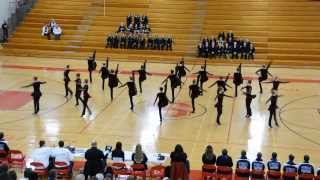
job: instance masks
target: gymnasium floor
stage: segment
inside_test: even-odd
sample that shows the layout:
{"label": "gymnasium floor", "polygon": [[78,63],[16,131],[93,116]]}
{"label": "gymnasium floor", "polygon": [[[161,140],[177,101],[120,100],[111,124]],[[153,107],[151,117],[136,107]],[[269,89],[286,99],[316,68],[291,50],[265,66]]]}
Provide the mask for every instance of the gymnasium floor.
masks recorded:
{"label": "gymnasium floor", "polygon": [[[222,126],[217,126],[215,122],[216,111],[214,107],[215,87],[211,89],[206,88],[217,78],[210,79],[205,85],[206,93],[197,99],[196,114],[190,114],[191,109],[188,94],[188,87],[192,80],[193,76],[188,76],[182,89],[178,93],[176,103],[165,108],[165,121],[160,126],[157,108],[152,105],[160,84],[174,64],[147,64],[147,70],[153,74],[144,84],[144,93],[135,97],[135,112],[129,111],[129,102],[127,88],[116,89],[114,102],[110,103],[109,90],[102,91],[100,77],[96,72],[94,76],[94,82],[90,87],[91,98],[89,104],[94,113],[90,117],[80,118],[82,106],[76,107],[74,97],[67,100],[64,96],[64,88],[62,79],[63,67],[67,64],[81,72],[82,77],[88,77],[86,70],[86,61],[62,60],[35,58],[7,57],[0,55],[0,98],[0,131],[5,132],[11,148],[23,150],[26,154],[30,154],[37,145],[38,141],[42,139],[46,140],[49,146],[53,146],[61,139],[65,140],[66,144],[81,147],[89,147],[91,140],[97,140],[99,147],[103,148],[107,145],[115,145],[115,141],[122,141],[125,150],[133,150],[136,143],[142,143],[145,152],[158,152],[167,153],[171,152],[177,143],[182,144],[189,157],[192,169],[201,169],[201,157],[206,145],[212,144],[216,154],[220,154],[222,148],[227,148],[234,159],[240,156],[240,152],[243,148],[248,151],[249,158],[253,159],[256,153],[260,151],[264,154],[264,160],[268,160],[273,151],[278,152],[280,161],[285,162],[289,153],[296,154],[296,162],[301,162],[305,153],[310,154],[312,164],[320,166],[320,108],[319,79],[320,70],[310,69],[271,68],[269,72],[292,83],[280,85],[280,94],[285,95],[279,99],[280,127],[269,129],[267,124],[268,112],[265,102],[269,97],[271,84],[264,84],[265,92],[253,101],[253,116],[250,120],[245,118],[244,96],[242,95],[235,99],[225,98],[222,119]],[[33,104],[30,95],[32,88],[22,89],[21,86],[31,83],[34,75],[49,83],[42,86],[41,110],[39,115],[33,115]],[[125,62],[120,62],[120,80],[125,83],[128,78],[128,71],[139,68],[141,63]],[[235,70],[235,66],[209,66],[208,71],[217,75],[224,75]],[[243,67],[243,74],[250,78],[256,78],[255,72],[258,67]],[[199,65],[186,65],[194,73],[200,69]],[[254,92],[258,93],[258,84],[254,81]],[[230,89],[226,94],[233,95],[234,90]],[[111,62],[110,67],[115,67],[117,62]],[[75,72],[72,72],[70,78],[75,79]],[[74,82],[70,85],[74,90]],[[228,82],[232,86],[232,79]],[[171,97],[169,92],[167,97]]]}

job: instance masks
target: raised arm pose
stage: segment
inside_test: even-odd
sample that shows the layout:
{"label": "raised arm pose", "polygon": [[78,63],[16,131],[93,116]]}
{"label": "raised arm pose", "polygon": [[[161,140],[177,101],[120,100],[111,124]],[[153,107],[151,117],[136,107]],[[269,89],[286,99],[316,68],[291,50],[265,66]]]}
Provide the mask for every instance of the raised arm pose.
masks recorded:
{"label": "raised arm pose", "polygon": [[146,67],[146,65],[147,61],[145,61],[143,65],[142,64],[139,70],[135,70],[134,72],[138,72],[139,74],[139,88],[141,94],[142,92],[142,82],[146,80],[147,79],[147,75],[151,75],[150,76],[153,74],[147,72]]}
{"label": "raised arm pose", "polygon": [[103,63],[103,64],[99,71],[99,74],[101,74],[102,84],[102,90],[104,90],[105,84],[105,79],[107,79],[109,75],[109,69],[108,71],[109,62],[109,58],[107,58],[106,63]]}
{"label": "raised arm pose", "polygon": [[243,91],[243,93],[246,97],[245,101],[246,107],[246,112],[247,112],[245,117],[248,118],[250,118],[252,115],[251,104],[252,100],[257,96],[254,94],[252,94],[252,88],[246,91]]}
{"label": "raised arm pose", "polygon": [[[176,74],[178,77],[180,81],[182,81],[181,78],[186,76],[186,71],[190,72],[190,70],[185,66],[184,62],[184,58],[182,58],[182,60],[177,64],[175,68]],[[182,87],[180,83],[180,88]]]}
{"label": "raised arm pose", "polygon": [[31,86],[33,87],[33,91],[31,95],[32,97],[33,95],[34,109],[34,114],[37,114],[39,112],[40,108],[40,104],[39,102],[42,95],[40,88],[42,84],[46,84],[46,82],[44,81],[40,81],[39,82],[38,77],[34,76],[33,78],[33,82],[31,84],[21,87],[24,88],[31,87]]}
{"label": "raised arm pose", "polygon": [[219,80],[215,81],[212,85],[209,86],[209,88],[213,87],[215,85],[219,86],[217,88],[217,93],[219,92],[219,88],[222,88],[225,92],[227,89],[226,87],[232,88],[231,86],[227,84],[227,82],[229,78],[230,74],[228,74],[224,80],[222,76],[219,77]]}
{"label": "raised arm pose", "polygon": [[172,101],[170,102],[174,103],[175,99],[175,95],[174,92],[177,87],[181,85],[182,82],[181,81],[174,72],[174,70],[171,70],[169,75],[167,77],[162,83],[162,84],[167,83],[168,80],[170,80],[171,89],[172,95]]}
{"label": "raised arm pose", "polygon": [[189,97],[191,98],[192,108],[193,109],[192,112],[193,114],[195,111],[195,99],[201,94],[201,90],[197,82],[197,80],[193,80],[192,86],[191,84],[189,87]]}
{"label": "raised arm pose", "polygon": [[113,101],[113,89],[116,87],[118,87],[119,83],[122,85],[121,81],[118,78],[118,72],[119,64],[118,64],[115,71],[112,68],[110,72],[109,77],[108,85],[110,89],[110,93],[111,101]]}
{"label": "raised arm pose", "polygon": [[223,93],[225,92],[223,88],[221,87],[218,88],[218,93],[215,98],[216,102],[215,106],[217,110],[216,124],[217,123],[219,125],[221,125],[220,118],[222,114],[223,110],[223,101],[224,97],[234,98],[232,96],[226,95]]}
{"label": "raised arm pose", "polygon": [[132,71],[132,75],[133,76],[129,77],[129,81],[128,81],[124,84],[123,84],[118,88],[121,88],[127,86],[128,88],[128,93],[130,101],[131,108],[130,106],[131,111],[135,110],[134,109],[133,97],[137,95],[137,89],[135,83],[134,71],[133,73]]}
{"label": "raised arm pose", "polygon": [[269,71],[270,65],[271,67],[271,62],[266,66],[267,65],[262,65],[262,68],[256,71],[256,73],[259,77],[258,78],[260,90],[260,93],[263,93],[262,85],[261,83],[266,80],[268,79],[268,75],[270,75],[272,78],[272,74]]}
{"label": "raised arm pose", "polygon": [[237,97],[238,92],[238,88],[243,82],[242,72],[241,71],[242,65],[240,64],[237,68],[233,75],[233,82],[235,86],[235,97]]}
{"label": "raised arm pose", "polygon": [[199,75],[197,76],[197,80],[200,84],[201,94],[202,95],[203,88],[203,84],[207,81],[208,81],[208,75],[214,75],[208,72],[207,71],[207,66],[206,62],[207,62],[205,59],[205,64],[201,66],[201,70],[196,73],[193,73]]}
{"label": "raised arm pose", "polygon": [[278,90],[280,84],[285,83],[289,83],[289,81],[280,81],[278,77],[276,76],[275,76],[272,81],[267,81],[262,83],[272,83],[272,90]]}
{"label": "raised arm pose", "polygon": [[158,105],[157,103],[159,111],[160,122],[161,124],[163,119],[162,116],[162,108],[166,107],[168,105],[169,101],[166,94],[167,90],[167,81],[165,81],[164,88],[162,87],[160,87],[160,92],[158,93],[154,102],[154,106],[158,99]]}

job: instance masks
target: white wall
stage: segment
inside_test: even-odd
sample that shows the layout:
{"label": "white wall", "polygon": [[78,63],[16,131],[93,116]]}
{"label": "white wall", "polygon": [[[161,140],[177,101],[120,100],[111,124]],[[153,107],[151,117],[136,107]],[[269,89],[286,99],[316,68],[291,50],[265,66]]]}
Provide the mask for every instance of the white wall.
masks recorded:
{"label": "white wall", "polygon": [[0,24],[2,24],[4,20],[7,20],[10,16],[10,8],[9,4],[10,6],[9,1],[11,0],[0,0]]}

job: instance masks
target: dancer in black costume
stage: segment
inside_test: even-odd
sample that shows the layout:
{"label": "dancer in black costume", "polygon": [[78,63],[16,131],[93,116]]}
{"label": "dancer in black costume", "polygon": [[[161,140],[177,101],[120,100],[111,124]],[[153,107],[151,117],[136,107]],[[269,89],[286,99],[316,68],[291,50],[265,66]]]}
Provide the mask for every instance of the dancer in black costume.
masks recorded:
{"label": "dancer in black costume", "polygon": [[83,110],[81,116],[81,117],[85,115],[86,110],[87,108],[89,113],[91,116],[92,112],[89,107],[88,105],[88,101],[90,97],[91,98],[90,94],[88,93],[89,89],[88,83],[88,79],[85,79],[83,88],[81,89],[83,92],[83,99],[79,99],[82,101],[83,105]]}
{"label": "dancer in black costume", "polygon": [[103,64],[99,71],[99,74],[101,74],[102,84],[102,90],[104,90],[105,86],[105,79],[107,79],[109,75],[109,69],[108,71],[109,62],[109,58],[107,58],[106,63],[103,63]]}
{"label": "dancer in black costume", "polygon": [[266,105],[270,100],[270,104],[268,109],[270,113],[269,116],[269,121],[268,123],[270,128],[272,128],[272,124],[271,123],[273,117],[276,125],[276,126],[280,126],[279,125],[277,121],[276,109],[278,108],[277,103],[279,97],[281,97],[281,95],[278,95],[277,91],[276,90],[272,90],[271,92],[272,94],[270,98],[266,101]]}
{"label": "dancer in black costume", "polygon": [[224,87],[219,87],[218,89],[218,93],[215,98],[216,102],[215,106],[217,110],[216,124],[217,123],[219,125],[221,125],[220,118],[222,114],[223,110],[223,101],[224,97],[234,98],[232,96],[226,95],[223,93],[225,92],[223,88]]}
{"label": "dancer in black costume", "polygon": [[77,73],[76,76],[75,85],[76,83],[76,88],[75,92],[76,104],[74,105],[78,106],[79,105],[79,101],[81,98],[82,86],[82,82],[80,77],[80,73]]}
{"label": "dancer in black costume", "polygon": [[[176,65],[175,70],[177,76],[182,83],[182,77],[185,77],[186,75],[186,71],[190,72],[190,70],[186,67],[184,63],[184,61],[183,57],[179,64]],[[182,86],[182,84],[180,84],[180,89]]]}
{"label": "dancer in black costume", "polygon": [[276,76],[275,76],[272,81],[262,82],[265,83],[272,83],[273,87],[272,85],[272,90],[278,90],[280,84],[285,83],[290,83],[287,81],[280,81],[278,77]]}
{"label": "dancer in black costume", "polygon": [[248,118],[250,118],[252,115],[251,104],[252,100],[257,96],[254,94],[252,94],[252,87],[251,90],[248,86],[248,88],[245,92],[244,90],[243,93],[246,97],[245,101],[246,105],[246,112],[247,112],[245,117]]}
{"label": "dancer in black costume", "polygon": [[241,90],[245,89],[246,94],[247,93],[251,93],[252,91],[252,80],[248,80],[247,83],[247,85],[242,87]]}
{"label": "dancer in black costume", "polygon": [[193,80],[193,84],[189,86],[189,95],[191,99],[192,107],[192,113],[196,112],[195,111],[195,99],[201,94],[201,90],[198,84],[199,84],[197,80]]}
{"label": "dancer in black costume", "polygon": [[70,71],[70,67],[71,66],[67,65],[64,71],[63,76],[64,74],[64,80],[65,92],[65,96],[66,98],[69,94],[69,92],[71,97],[73,94],[73,93],[69,86],[69,82],[71,81],[69,75],[69,74],[71,70]]}
{"label": "dancer in black costume", "polygon": [[161,124],[163,119],[162,116],[162,108],[166,107],[168,105],[169,101],[166,94],[167,90],[167,82],[166,80],[164,87],[165,88],[161,87],[160,88],[160,92],[158,93],[154,102],[154,106],[158,99],[158,106],[159,112],[160,122]]}
{"label": "dancer in black costume", "polygon": [[92,73],[95,69],[96,70],[97,65],[96,62],[96,51],[95,49],[92,56],[88,58],[87,62],[88,66],[88,70],[89,74],[90,83],[92,83]]}
{"label": "dancer in black costume", "polygon": [[257,70],[256,73],[259,76],[258,81],[259,81],[260,93],[263,93],[262,85],[261,83],[266,80],[268,79],[268,75],[270,75],[272,78],[272,74],[269,71],[270,65],[271,67],[271,61],[267,66],[263,65],[261,69]]}
{"label": "dancer in black costume", "polygon": [[134,71],[133,73],[132,71],[132,75],[129,79],[129,81],[124,84],[123,84],[118,88],[121,88],[125,86],[129,87],[128,88],[128,93],[130,101],[131,108],[130,106],[131,111],[135,110],[134,109],[133,97],[137,95],[137,89],[135,83]]}
{"label": "dancer in black costume", "polygon": [[46,82],[44,81],[38,81],[38,79],[36,76],[33,78],[33,82],[31,84],[21,87],[24,88],[31,87],[31,86],[33,87],[33,91],[31,95],[32,97],[33,95],[34,109],[34,114],[37,114],[39,112],[40,108],[40,99],[42,95],[40,88],[42,84],[46,84]]}
{"label": "dancer in black costume", "polygon": [[219,88],[221,88],[225,91],[227,91],[227,87],[232,88],[231,86],[227,84],[227,82],[229,78],[230,74],[228,74],[224,80],[222,76],[219,77],[219,80],[215,81],[212,85],[209,86],[209,88],[213,87],[215,85],[219,86],[217,88],[217,95],[219,92]]}
{"label": "dancer in black costume", "polygon": [[235,97],[237,97],[238,93],[238,88],[243,82],[242,72],[241,71],[242,65],[240,64],[237,68],[235,73],[233,75],[233,82],[235,86]]}
{"label": "dancer in black costume", "polygon": [[175,88],[176,88],[181,85],[182,82],[181,81],[178,77],[176,73],[174,73],[174,70],[171,70],[170,74],[167,77],[162,83],[162,84],[167,83],[168,79],[170,80],[171,87],[172,97],[172,101],[170,102],[174,103],[175,99],[175,95],[174,94]]}
{"label": "dancer in black costume", "polygon": [[147,75],[151,75],[150,76],[153,74],[147,72],[146,69],[146,65],[147,61],[146,60],[142,66],[141,64],[141,68],[139,70],[135,70],[134,72],[138,72],[139,74],[139,88],[141,94],[142,92],[142,82],[146,80],[147,79]]}
{"label": "dancer in black costume", "polygon": [[198,82],[200,82],[200,86],[201,94],[199,95],[202,95],[203,91],[203,84],[208,81],[208,75],[214,75],[208,72],[207,71],[206,69],[207,67],[206,61],[207,62],[205,59],[205,64],[201,66],[201,70],[196,73],[193,74],[198,74],[197,79]]}
{"label": "dancer in black costume", "polygon": [[116,87],[118,87],[119,83],[122,85],[121,81],[118,78],[118,72],[119,64],[118,64],[115,71],[112,68],[110,72],[109,77],[108,85],[110,89],[110,93],[111,101],[113,101],[113,89]]}

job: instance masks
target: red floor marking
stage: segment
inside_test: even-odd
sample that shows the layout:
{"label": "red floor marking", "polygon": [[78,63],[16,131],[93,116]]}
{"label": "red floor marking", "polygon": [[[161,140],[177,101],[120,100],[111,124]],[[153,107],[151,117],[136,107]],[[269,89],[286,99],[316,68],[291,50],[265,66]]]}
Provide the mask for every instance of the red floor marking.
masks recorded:
{"label": "red floor marking", "polygon": [[30,95],[30,92],[18,91],[6,91],[0,90],[0,100],[1,98],[0,105],[0,110],[14,110],[18,109],[26,104],[33,99],[32,98]]}
{"label": "red floor marking", "polygon": [[[65,68],[48,67],[34,66],[16,65],[11,64],[7,65],[3,65],[0,67],[5,68],[19,69],[32,70],[38,70],[57,71],[63,71],[64,69]],[[287,78],[283,78],[285,79],[280,79],[282,80],[291,82],[304,83],[320,83],[320,79],[305,79]],[[158,72],[149,72],[153,75],[158,76],[166,76],[169,74],[169,70],[168,73]],[[244,79],[247,80],[256,80],[257,78],[257,76],[244,76]],[[132,73],[132,71],[128,70],[119,71],[119,74],[126,74],[128,75]],[[72,69],[73,71],[78,72],[87,72],[87,69]],[[209,79],[216,79],[221,76],[217,75],[213,75],[215,76],[209,76]],[[196,77],[196,75],[192,74],[194,75],[188,75],[188,77]],[[229,79],[233,79],[231,76]],[[222,76],[225,77],[225,75]]]}

